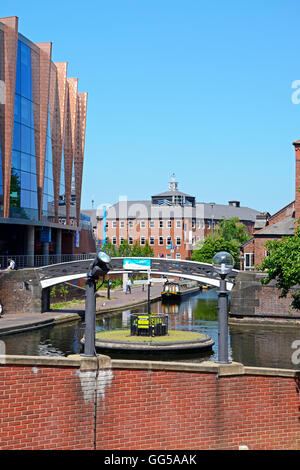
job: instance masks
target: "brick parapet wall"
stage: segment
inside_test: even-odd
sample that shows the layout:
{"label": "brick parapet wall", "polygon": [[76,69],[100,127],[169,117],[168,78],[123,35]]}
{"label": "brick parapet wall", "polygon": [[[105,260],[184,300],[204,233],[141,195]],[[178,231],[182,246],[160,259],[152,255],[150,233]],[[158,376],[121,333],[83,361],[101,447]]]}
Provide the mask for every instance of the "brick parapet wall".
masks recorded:
{"label": "brick parapet wall", "polygon": [[280,297],[281,291],[275,285],[275,281],[271,281],[268,285],[263,285],[261,281],[265,274],[256,272],[245,272],[241,271],[235,279],[235,284],[231,292],[230,308],[232,316],[239,317],[258,317],[266,319],[279,317],[283,318],[296,319],[300,319],[300,311],[292,308],[291,305],[293,292],[298,290],[298,286],[293,287],[286,297]]}
{"label": "brick parapet wall", "polygon": [[3,356],[0,372],[2,386],[0,414],[0,446],[1,450],[14,449],[93,449],[94,443],[95,386],[97,390],[97,425],[96,440],[98,449],[200,449],[238,449],[238,445],[246,445],[251,449],[299,449],[300,437],[299,406],[299,372],[294,371],[245,367],[236,363],[225,365],[208,362],[198,364],[111,360],[103,355],[98,358],[100,369],[96,371],[96,358],[85,358],[78,356],[66,358]]}

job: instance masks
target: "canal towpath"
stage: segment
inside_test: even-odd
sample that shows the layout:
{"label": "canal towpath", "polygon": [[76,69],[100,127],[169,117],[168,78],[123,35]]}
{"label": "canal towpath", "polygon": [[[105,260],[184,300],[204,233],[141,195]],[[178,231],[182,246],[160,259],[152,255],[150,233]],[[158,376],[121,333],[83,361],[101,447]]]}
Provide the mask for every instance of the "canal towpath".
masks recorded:
{"label": "canal towpath", "polygon": [[[0,337],[4,335],[22,332],[57,324],[81,320],[84,316],[85,310],[85,301],[83,300],[75,303],[71,303],[59,309],[53,309],[47,312],[39,313],[31,313],[5,314],[5,310],[0,319]],[[148,298],[147,285],[143,290],[142,286],[133,286],[131,294],[127,294],[121,289],[110,290],[110,301],[107,297],[107,291],[98,291],[98,295],[96,299],[96,315],[98,316],[107,313],[139,306],[147,303]],[[157,300],[161,297],[162,284],[156,283],[151,286],[150,297],[151,301]]]}

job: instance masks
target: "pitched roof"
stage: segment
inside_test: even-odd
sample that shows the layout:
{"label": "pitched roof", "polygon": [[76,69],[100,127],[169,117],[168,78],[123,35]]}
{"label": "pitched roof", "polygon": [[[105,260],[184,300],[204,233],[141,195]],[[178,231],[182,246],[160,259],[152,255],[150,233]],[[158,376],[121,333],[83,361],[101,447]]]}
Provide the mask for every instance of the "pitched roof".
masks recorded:
{"label": "pitched roof", "polygon": [[260,236],[264,237],[267,236],[289,236],[294,234],[295,230],[295,221],[294,217],[290,216],[283,219],[282,220],[271,225],[269,225],[259,231],[255,234],[255,237]]}
{"label": "pitched roof", "polygon": [[246,207],[241,206],[237,207],[232,205],[228,205],[214,204],[214,205],[207,203],[203,203],[204,207],[204,218],[208,219],[212,219],[212,215],[215,220],[230,219],[236,217],[238,217],[240,221],[246,220],[255,221],[256,217],[260,212],[256,210]]}

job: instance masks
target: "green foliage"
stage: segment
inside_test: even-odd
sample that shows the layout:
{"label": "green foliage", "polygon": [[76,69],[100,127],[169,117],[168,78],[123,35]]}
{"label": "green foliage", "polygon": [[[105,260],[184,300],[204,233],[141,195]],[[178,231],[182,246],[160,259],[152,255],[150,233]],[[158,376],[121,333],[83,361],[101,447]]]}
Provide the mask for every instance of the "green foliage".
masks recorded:
{"label": "green foliage", "polygon": [[141,257],[143,256],[143,252],[142,248],[137,241],[136,241],[133,246],[131,250],[131,252],[130,256],[135,257]]}
{"label": "green foliage", "polygon": [[50,292],[50,296],[51,298],[55,298],[56,296],[56,286],[53,286]]}
{"label": "green foliage", "polygon": [[236,216],[235,218],[222,220],[218,225],[213,236],[210,236],[205,239],[198,242],[192,256],[192,260],[207,263],[211,263],[214,255],[220,251],[227,251],[233,255],[235,263],[235,267],[239,269],[240,245],[246,242],[250,238],[247,233],[245,225],[241,224]]}
{"label": "green foliage", "polygon": [[211,263],[214,255],[220,251],[225,251],[229,252],[233,256],[235,263],[235,267],[239,268],[239,258],[240,254],[239,245],[234,241],[230,240],[228,241],[221,237],[216,236],[212,238],[208,237],[204,240],[203,246],[199,249],[194,251],[192,256],[192,260],[200,262]]}
{"label": "green foliage", "polygon": [[154,253],[152,247],[151,248],[148,242],[148,240],[147,242],[146,240],[145,245],[142,249],[142,256],[147,257],[153,257],[154,255]]}
{"label": "green foliage", "polygon": [[100,250],[106,253],[111,257],[116,257],[117,255],[116,247],[110,242],[109,238],[107,238],[104,245]]}
{"label": "green foliage", "polygon": [[66,297],[69,292],[69,289],[67,285],[63,284],[61,284],[59,291],[60,295],[65,298],[64,299],[66,302]]}
{"label": "green foliage", "polygon": [[[111,289],[115,289],[123,286],[123,282],[122,278],[118,278],[114,279],[110,279],[110,287]],[[100,287],[103,289],[107,289],[108,285],[108,280],[105,280],[104,283],[101,279],[96,285],[96,289],[97,291]]]}
{"label": "green foliage", "polygon": [[[286,297],[292,286],[300,285],[300,226],[296,230],[295,235],[290,237],[285,237],[281,240],[268,241],[265,245],[267,249],[268,255],[263,259],[262,263],[259,267],[259,269],[267,273],[267,277],[262,280],[262,284],[267,284],[272,280],[276,280],[276,285],[281,291],[280,297]],[[300,289],[291,295],[293,299],[291,306],[296,309],[300,309]]]}
{"label": "green foliage", "polygon": [[117,254],[117,256],[122,257],[126,257],[131,256],[131,248],[127,240],[123,240],[123,241],[120,245]]}
{"label": "green foliage", "polygon": [[234,218],[222,220],[218,225],[216,229],[217,235],[222,238],[226,241],[231,241],[236,242],[239,246],[244,243],[250,238],[247,232],[244,224],[239,223],[239,217],[234,217]]}
{"label": "green foliage", "polygon": [[109,256],[114,257],[153,257],[154,253],[152,248],[146,240],[144,247],[142,246],[136,241],[132,247],[129,245],[128,240],[123,240],[123,241],[118,248],[109,241],[107,238],[105,243],[101,250],[108,254]]}

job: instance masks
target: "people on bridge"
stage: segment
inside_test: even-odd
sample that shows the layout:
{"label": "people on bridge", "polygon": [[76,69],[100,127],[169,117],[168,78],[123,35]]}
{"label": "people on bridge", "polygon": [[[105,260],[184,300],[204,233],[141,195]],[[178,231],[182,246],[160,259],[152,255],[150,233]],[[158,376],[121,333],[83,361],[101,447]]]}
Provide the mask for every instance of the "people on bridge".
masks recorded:
{"label": "people on bridge", "polygon": [[128,294],[127,293],[131,294],[131,284],[132,284],[130,279],[128,279],[126,285],[126,292],[124,293]]}
{"label": "people on bridge", "polygon": [[12,259],[8,259],[9,264],[7,268],[9,270],[15,270],[16,268],[16,264],[14,260]]}

